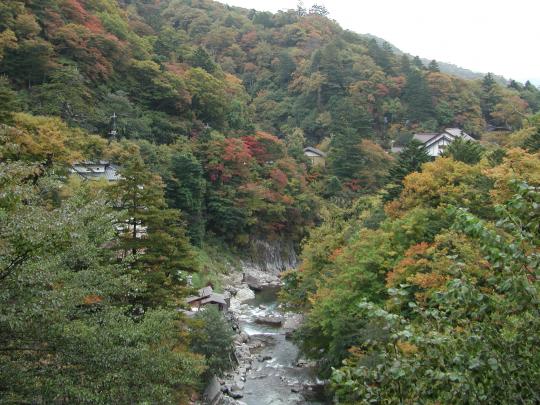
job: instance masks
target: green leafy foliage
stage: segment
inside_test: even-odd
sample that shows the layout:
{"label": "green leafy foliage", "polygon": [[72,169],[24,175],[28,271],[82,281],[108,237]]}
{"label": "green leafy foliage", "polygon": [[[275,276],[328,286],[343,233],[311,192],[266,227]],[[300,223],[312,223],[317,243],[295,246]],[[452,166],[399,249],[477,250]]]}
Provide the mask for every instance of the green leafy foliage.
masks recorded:
{"label": "green leafy foliage", "polygon": [[199,353],[205,356],[209,375],[221,375],[226,371],[232,368],[234,364],[233,359],[234,358],[233,333],[232,328],[223,315],[217,308],[209,307],[198,313],[193,322],[193,332],[191,338],[190,347],[195,353]]}
{"label": "green leafy foliage", "polygon": [[405,177],[399,198],[385,205],[386,216],[373,225],[372,219],[378,216],[380,200],[358,206],[341,217],[334,211],[320,227],[314,230],[305,244],[302,264],[298,270],[285,273],[282,298],[287,305],[305,310],[306,320],[295,336],[304,353],[317,360],[322,376],[331,376],[331,388],[338,403],[446,403],[495,402],[507,404],[519,402],[532,404],[538,401],[537,317],[539,308],[539,191],[537,155],[530,155],[521,150],[510,150],[496,161],[483,161],[471,166],[445,157],[423,165],[421,173],[411,173]]}
{"label": "green leafy foliage", "polygon": [[463,138],[459,138],[449,144],[445,151],[444,150],[443,156],[450,157],[458,161],[468,164],[475,164],[479,162],[483,155],[484,149],[479,143],[469,140],[464,140]]}
{"label": "green leafy foliage", "polygon": [[44,174],[36,178],[32,175],[35,168],[21,163],[3,164],[0,173],[0,252],[0,391],[2,399],[8,402],[56,402],[60,398],[67,402],[102,404],[114,402],[145,402],[176,403],[185,399],[196,388],[204,366],[203,359],[187,350],[187,340],[182,335],[182,323],[175,310],[149,310],[137,320],[128,315],[131,300],[148,287],[135,277],[127,263],[119,263],[113,260],[114,251],[102,248],[115,240],[114,223],[117,217],[100,192],[96,199],[89,188],[83,187],[70,197],[60,200],[56,198],[61,190],[59,180]]}

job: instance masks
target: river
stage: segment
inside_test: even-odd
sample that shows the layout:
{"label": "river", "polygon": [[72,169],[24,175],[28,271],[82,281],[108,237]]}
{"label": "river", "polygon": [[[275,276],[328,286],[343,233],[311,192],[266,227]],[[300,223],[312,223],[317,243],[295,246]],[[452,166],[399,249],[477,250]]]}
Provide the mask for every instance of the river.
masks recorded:
{"label": "river", "polygon": [[314,368],[304,362],[299,364],[299,349],[292,341],[286,338],[287,329],[282,326],[263,325],[256,322],[256,318],[267,317],[285,317],[280,309],[276,298],[277,288],[268,288],[256,293],[255,298],[244,303],[236,313],[241,330],[249,336],[251,342],[261,341],[261,346],[252,350],[254,357],[251,368],[247,373],[241,401],[249,405],[309,404],[314,405],[326,404],[322,396],[322,382],[317,379]]}

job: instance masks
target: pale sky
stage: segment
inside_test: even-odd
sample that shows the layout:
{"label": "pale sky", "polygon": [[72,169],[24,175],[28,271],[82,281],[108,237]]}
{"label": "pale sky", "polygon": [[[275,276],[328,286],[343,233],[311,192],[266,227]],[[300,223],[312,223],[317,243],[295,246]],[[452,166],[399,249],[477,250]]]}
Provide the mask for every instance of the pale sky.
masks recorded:
{"label": "pale sky", "polygon": [[[478,72],[490,72],[523,82],[528,79],[540,86],[540,0],[334,0],[304,0],[304,7],[308,8],[314,3],[325,5],[330,13],[329,17],[336,20],[343,27],[359,33],[370,33],[386,40],[405,52],[422,57],[450,63]],[[285,9],[296,8],[297,0],[218,0],[224,3],[252,9],[274,11]]]}

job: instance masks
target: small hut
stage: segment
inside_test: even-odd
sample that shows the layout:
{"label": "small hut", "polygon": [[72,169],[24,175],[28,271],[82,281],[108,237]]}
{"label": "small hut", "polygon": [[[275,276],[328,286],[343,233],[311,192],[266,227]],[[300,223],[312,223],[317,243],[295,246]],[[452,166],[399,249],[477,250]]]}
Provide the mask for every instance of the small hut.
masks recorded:
{"label": "small hut", "polygon": [[326,155],[327,154],[316,148],[312,147],[306,147],[305,149],[304,147],[304,152],[305,156],[307,156],[311,162],[313,166],[325,166]]}
{"label": "small hut", "polygon": [[191,311],[196,312],[201,309],[201,307],[208,305],[216,305],[221,312],[229,307],[229,300],[223,294],[215,293],[210,285],[199,290],[198,291],[198,295],[189,297],[186,300],[187,304],[191,306]]}

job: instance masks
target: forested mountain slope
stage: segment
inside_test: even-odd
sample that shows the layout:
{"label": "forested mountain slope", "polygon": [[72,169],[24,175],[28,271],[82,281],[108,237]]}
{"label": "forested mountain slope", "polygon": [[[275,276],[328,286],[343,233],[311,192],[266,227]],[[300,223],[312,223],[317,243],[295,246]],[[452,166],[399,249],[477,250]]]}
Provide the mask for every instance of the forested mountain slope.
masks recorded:
{"label": "forested mountain slope", "polygon": [[373,133],[384,140],[417,125],[430,130],[444,126],[459,126],[474,134],[480,134],[488,120],[498,125],[518,126],[511,113],[539,109],[538,90],[530,85],[504,89],[489,80],[485,83],[462,80],[439,72],[435,64],[428,69],[418,60],[395,55],[390,47],[343,29],[326,17],[323,9],[281,11],[275,14],[231,7],[210,0],[136,1],[131,2],[67,0],[46,0],[31,2],[9,0],[2,3],[0,25],[0,70],[20,92],[20,107],[38,114],[60,115],[68,122],[103,134],[107,132],[108,118],[114,110],[119,116],[119,126],[124,136],[170,144],[178,134],[189,136],[199,133],[204,126],[235,132],[251,129],[253,125],[280,135],[290,134],[296,128],[301,128],[312,143],[349,127],[367,137]]}

